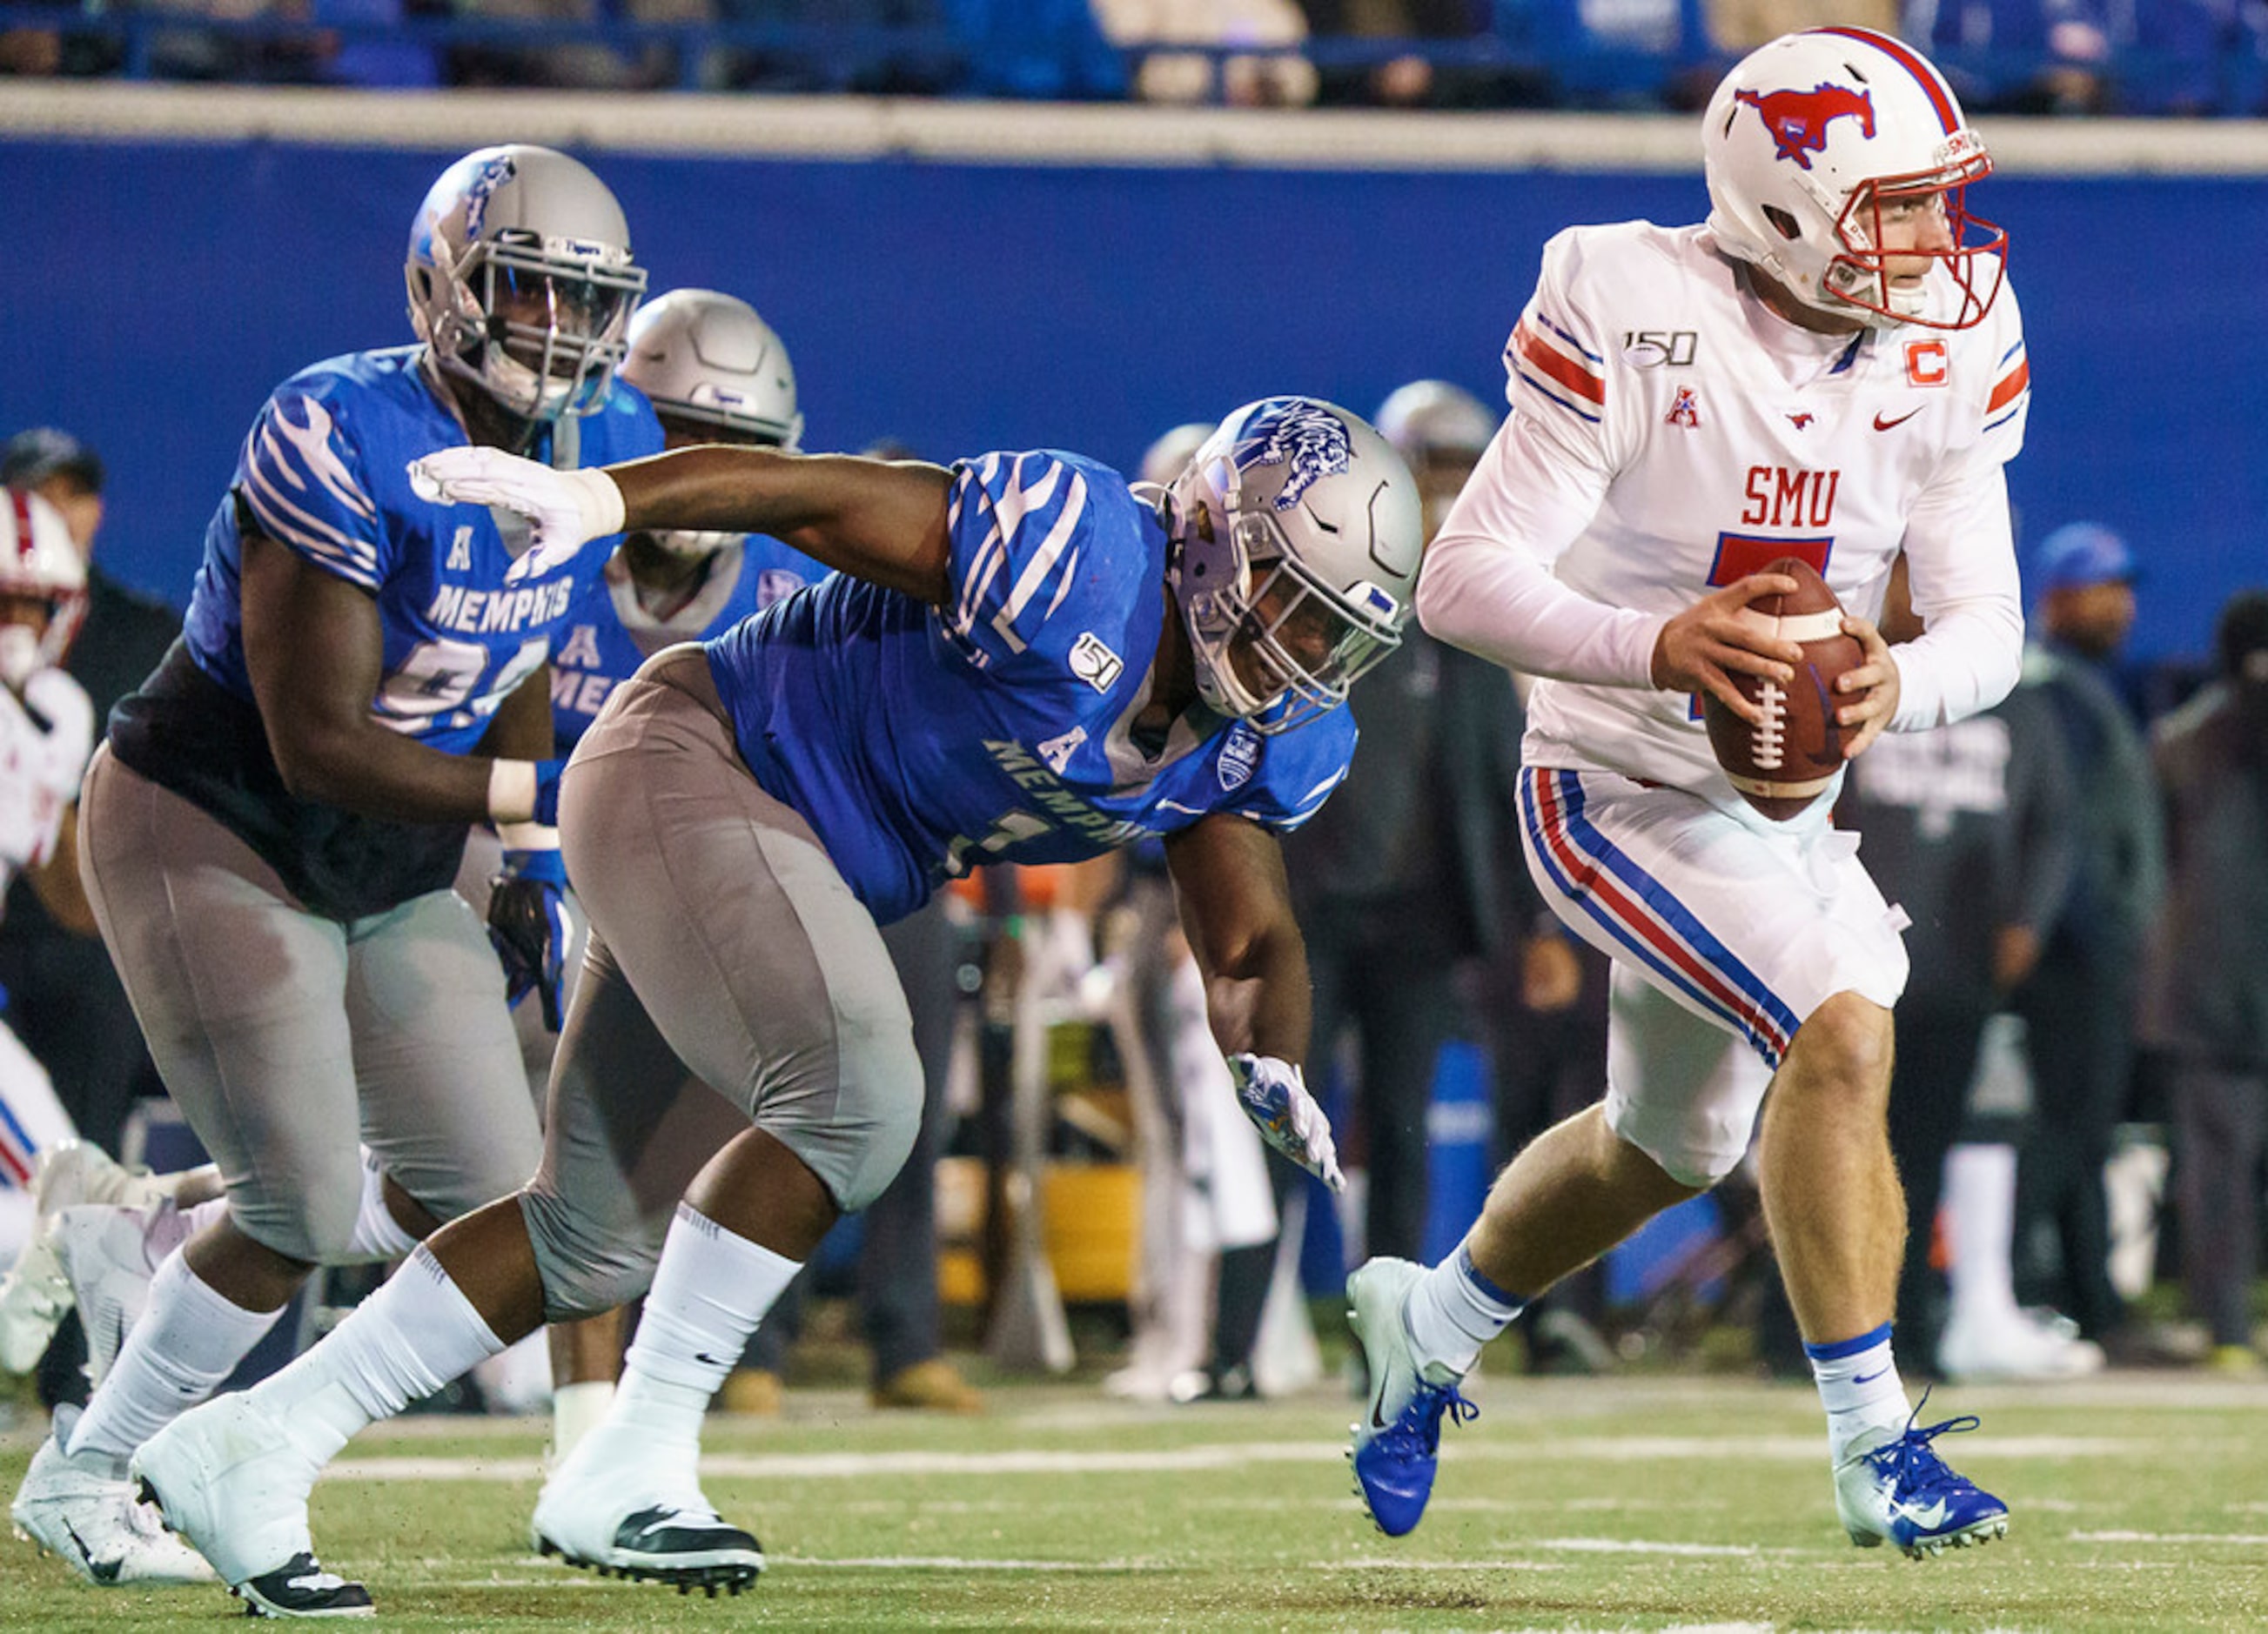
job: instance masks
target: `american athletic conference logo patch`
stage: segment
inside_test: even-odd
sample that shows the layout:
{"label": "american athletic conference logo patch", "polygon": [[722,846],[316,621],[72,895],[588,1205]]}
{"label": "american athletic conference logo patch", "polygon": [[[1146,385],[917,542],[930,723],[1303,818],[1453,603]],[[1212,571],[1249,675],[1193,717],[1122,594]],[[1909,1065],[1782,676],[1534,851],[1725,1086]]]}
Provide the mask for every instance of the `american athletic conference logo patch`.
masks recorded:
{"label": "american athletic conference logo patch", "polygon": [[1345,423],[1329,409],[1305,400],[1284,399],[1266,403],[1247,423],[1245,435],[1238,441],[1232,459],[1239,470],[1256,465],[1291,464],[1291,475],[1272,502],[1278,511],[1291,509],[1308,489],[1325,477],[1348,471],[1351,460],[1351,438]]}
{"label": "american athletic conference logo patch", "polygon": [[1870,92],[1822,82],[1808,92],[1786,89],[1762,93],[1743,90],[1734,92],[1735,103],[1754,107],[1776,143],[1775,160],[1793,160],[1801,169],[1811,169],[1811,153],[1823,153],[1832,121],[1847,116],[1858,121],[1862,137],[1871,140],[1876,130]]}
{"label": "american athletic conference logo patch", "polygon": [[1246,722],[1239,719],[1228,732],[1218,757],[1217,774],[1220,786],[1225,792],[1233,792],[1248,781],[1256,769],[1261,751],[1261,736]]}

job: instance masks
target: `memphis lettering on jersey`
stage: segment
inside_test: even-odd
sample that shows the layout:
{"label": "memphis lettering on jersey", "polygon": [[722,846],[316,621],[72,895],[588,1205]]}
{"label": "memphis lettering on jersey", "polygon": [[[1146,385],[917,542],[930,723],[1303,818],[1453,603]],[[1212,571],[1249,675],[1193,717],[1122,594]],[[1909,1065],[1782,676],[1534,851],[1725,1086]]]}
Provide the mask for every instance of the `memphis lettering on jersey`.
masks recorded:
{"label": "memphis lettering on jersey", "polygon": [[1748,503],[1739,519],[1746,526],[1824,528],[1830,526],[1840,478],[1839,469],[1822,472],[1761,465],[1749,467],[1744,490]]}
{"label": "memphis lettering on jersey", "polygon": [[1020,744],[1012,740],[985,740],[983,747],[1007,777],[1030,793],[1035,805],[1055,821],[1027,812],[1011,812],[998,821],[991,834],[982,837],[964,836],[953,841],[947,865],[958,873],[965,853],[971,850],[996,851],[1060,825],[1081,834],[1100,850],[1112,849],[1139,837],[1145,831],[1138,824],[1116,819],[1096,811],[1077,794],[1064,787],[1060,778]]}
{"label": "memphis lettering on jersey", "polygon": [[439,587],[424,616],[433,627],[468,634],[517,632],[531,625],[549,623],[563,616],[573,600],[574,580],[570,577],[530,588],[486,591],[445,585]]}

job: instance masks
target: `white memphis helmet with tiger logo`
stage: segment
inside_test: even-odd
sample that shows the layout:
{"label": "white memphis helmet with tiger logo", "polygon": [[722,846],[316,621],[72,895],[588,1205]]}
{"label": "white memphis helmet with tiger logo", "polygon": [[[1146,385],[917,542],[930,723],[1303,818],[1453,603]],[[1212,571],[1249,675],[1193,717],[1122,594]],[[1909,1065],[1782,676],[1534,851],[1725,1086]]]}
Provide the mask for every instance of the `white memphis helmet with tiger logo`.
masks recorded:
{"label": "white memphis helmet with tiger logo", "polygon": [[[1881,326],[1900,323],[1963,330],[1981,321],[1997,297],[2004,275],[2007,234],[1965,209],[1966,186],[1991,173],[1992,161],[1941,73],[1919,53],[1889,36],[1860,28],[1823,27],[1781,36],[1743,58],[1721,81],[1704,117],[1704,166],[1712,204],[1709,224],[1722,250],[1764,269],[1808,306]],[[1940,246],[1885,254],[1882,226],[1894,213],[1941,210],[1947,235]],[[1933,263],[1919,280],[1894,278],[1894,261]]]}
{"label": "white memphis helmet with tiger logo", "polygon": [[86,566],[61,512],[44,498],[26,489],[11,487],[0,490],[0,600],[8,608],[0,617],[0,682],[18,689],[38,670],[62,664],[85,618],[87,604]]}
{"label": "white memphis helmet with tiger logo", "polygon": [[1227,416],[1167,490],[1173,541],[1169,577],[1192,643],[1199,691],[1208,706],[1272,734],[1343,703],[1356,680],[1399,645],[1413,607],[1424,539],[1418,487],[1400,454],[1366,421],[1332,403],[1305,397],[1273,397],[1249,403]]}

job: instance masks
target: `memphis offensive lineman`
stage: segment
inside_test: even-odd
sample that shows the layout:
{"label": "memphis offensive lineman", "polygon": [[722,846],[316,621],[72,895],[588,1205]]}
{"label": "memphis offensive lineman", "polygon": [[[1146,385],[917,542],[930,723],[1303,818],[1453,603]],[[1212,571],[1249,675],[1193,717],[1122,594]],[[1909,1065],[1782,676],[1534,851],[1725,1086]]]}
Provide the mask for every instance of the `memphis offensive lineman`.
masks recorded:
{"label": "memphis offensive lineman", "polygon": [[321,1467],[354,1433],[534,1328],[646,1292],[643,1315],[608,1416],[549,1476],[534,1517],[541,1547],[615,1574],[739,1590],[764,1564],[754,1535],[719,1519],[697,1483],[701,1417],[753,1329],[841,1212],[858,1209],[887,1184],[917,1138],[923,1084],[908,1011],[878,931],[976,861],[1064,863],[1161,835],[1226,1052],[1253,1117],[1295,1160],[1335,1179],[1330,1134],[1299,1074],[1309,1027],[1306,965],[1276,836],[1316,810],[1345,773],[1355,745],[1348,689],[1400,640],[1422,547],[1414,483],[1390,445],[1344,410],[1310,399],[1271,398],[1233,414],[1169,490],[1136,489],[1114,471],[1071,453],[990,453],[954,466],[699,447],[601,471],[559,472],[480,449],[428,456],[422,475],[448,497],[523,509],[562,551],[626,527],[768,531],[837,570],[711,643],[666,650],[617,690],[569,765],[561,828],[593,936],[555,1071],[544,1167],[523,1194],[448,1225],[322,1343],[261,1386],[181,1417],[137,1454],[134,1468],[231,1584],[260,1579],[309,1548],[306,1499]]}
{"label": "memphis offensive lineman", "polygon": [[[1756,1140],[1766,1217],[1827,1412],[1837,1517],[1855,1543],[1933,1554],[2004,1534],[2007,1508],[1944,1465],[1931,1439],[1973,1418],[1918,1428],[1891,1353],[1890,1326],[1906,1220],[1886,1132],[1892,1021],[1907,969],[1896,916],[1828,819],[1831,795],[1786,823],[1771,823],[1736,797],[1708,749],[1695,699],[1705,689],[1755,720],[1728,673],[1788,678],[1800,649],[1743,624],[1748,602],[1794,582],[1756,570],[1784,555],[1808,559],[1839,595],[1866,658],[1839,684],[1853,754],[1885,730],[1933,727],[1990,707],[2017,679],[2022,629],[2002,467],[2021,447],[2028,402],[2026,352],[1997,229],[1965,214],[1964,189],[1991,166],[1939,71],[1895,39],[1834,27],[1781,37],[1739,63],[1717,89],[1701,132],[1712,211],[1705,226],[1580,226],[1556,236],[1506,353],[1511,413],[1432,548],[1419,615],[1435,635],[1534,675],[1520,805],[1532,874],[1565,923],[1615,960],[1606,1099],[1539,1137],[1505,1171],[1462,1247],[1439,1268],[1374,1260],[1349,1285],[1377,1393],[1354,1437],[1358,1483],[1382,1529],[1403,1534],[1423,1515],[1444,1414],[1469,1415],[1455,1380],[1525,1304],[1667,1207],[1721,1180]],[[1901,548],[1926,633],[1892,654],[1873,622]]]}
{"label": "memphis offensive lineman", "polygon": [[[61,666],[85,607],[85,568],[61,514],[43,498],[16,488],[0,489],[0,894],[17,873],[48,859],[92,748],[93,710],[85,691]],[[40,1157],[70,1141],[75,1131],[44,1071],[4,1022],[0,1024],[0,1267],[13,1268],[36,1229],[32,1183]]]}
{"label": "memphis offensive lineman", "polygon": [[[350,354],[306,368],[276,389],[258,416],[208,534],[181,638],[141,689],[120,703],[81,796],[82,867],[93,911],[169,1090],[220,1167],[228,1210],[156,1269],[144,1313],[85,1412],[42,1444],[11,1509],[17,1523],[92,1582],[164,1581],[204,1571],[131,1500],[125,1462],[149,1433],[221,1384],[318,1263],[399,1256],[432,1227],[524,1182],[541,1150],[506,994],[556,983],[563,920],[546,656],[603,549],[578,563],[526,558],[527,531],[477,509],[437,507],[411,489],[405,462],[468,442],[570,464],[655,451],[660,431],[640,395],[611,381],[644,281],[615,197],[582,164],[550,150],[514,144],[470,153],[443,172],[414,218],[405,269],[416,346]],[[506,824],[506,865],[485,929],[450,887],[471,822]],[[360,1591],[285,1561],[246,1595],[273,1610],[327,1614],[356,1611]]]}
{"label": "memphis offensive lineman", "polygon": [[[674,643],[710,638],[822,576],[825,570],[802,553],[767,535],[662,529],[630,534],[587,583],[556,637],[550,659],[555,754],[570,755],[612,692],[652,655]],[[652,405],[669,449],[709,442],[798,450],[803,428],[792,364],[780,338],[753,307],[732,295],[681,288],[644,302],[631,319],[620,378],[637,386]],[[604,1411],[620,1352],[618,1322],[604,1316],[551,1331],[552,1458],[563,1457]],[[558,1024],[524,1001],[514,1011],[524,1059],[539,1106],[546,1093]],[[487,909],[490,880],[499,875],[502,845],[493,829],[475,830],[456,886],[479,912]],[[583,954],[587,920],[571,909],[571,931],[561,968],[559,1009],[569,1001]]]}

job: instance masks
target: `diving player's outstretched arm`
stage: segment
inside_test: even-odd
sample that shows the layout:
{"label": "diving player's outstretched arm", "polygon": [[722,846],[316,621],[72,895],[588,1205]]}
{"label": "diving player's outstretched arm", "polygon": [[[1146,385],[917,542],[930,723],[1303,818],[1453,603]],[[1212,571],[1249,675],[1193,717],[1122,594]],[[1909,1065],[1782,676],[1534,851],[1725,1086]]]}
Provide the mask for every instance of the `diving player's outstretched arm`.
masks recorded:
{"label": "diving player's outstretched arm", "polygon": [[610,467],[564,472],[487,448],[448,448],[415,461],[410,472],[420,494],[443,502],[504,505],[530,518],[535,545],[515,570],[540,571],[571,556],[586,541],[621,532],[677,529],[770,534],[827,565],[934,605],[946,600],[950,470],[924,462],[880,460],[853,456],[792,454],[768,448],[702,445]]}
{"label": "diving player's outstretched arm", "polygon": [[369,592],[311,563],[281,543],[247,531],[242,539],[242,627],[247,665],[277,768],[291,794],[368,815],[404,821],[482,821],[490,816],[490,759],[447,754],[405,738],[379,723],[371,711],[383,673],[383,631],[377,603]]}
{"label": "diving player's outstretched arm", "polygon": [[1217,812],[1165,838],[1165,849],[1184,930],[1204,980],[1209,1023],[1230,1068],[1240,1100],[1270,1145],[1337,1189],[1343,1185],[1329,1123],[1304,1086],[1302,1067],[1312,1030],[1310,977],[1302,938],[1292,908],[1279,843],[1270,831],[1243,817]]}

